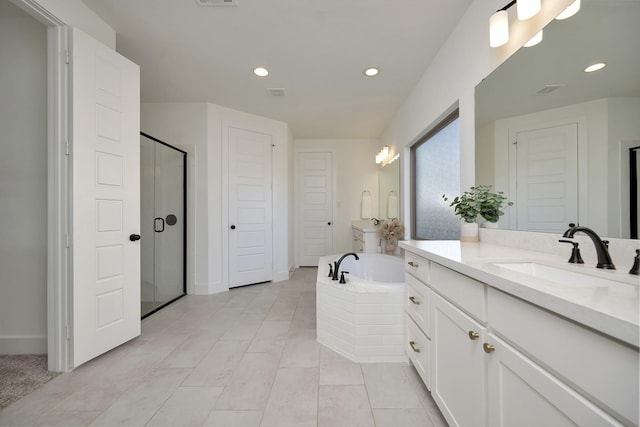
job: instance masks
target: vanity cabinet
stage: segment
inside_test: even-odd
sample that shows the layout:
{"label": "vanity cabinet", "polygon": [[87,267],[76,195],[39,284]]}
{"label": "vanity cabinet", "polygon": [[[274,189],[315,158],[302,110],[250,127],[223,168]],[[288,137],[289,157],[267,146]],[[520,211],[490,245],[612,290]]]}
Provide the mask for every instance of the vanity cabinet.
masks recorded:
{"label": "vanity cabinet", "polygon": [[428,389],[431,388],[430,368],[431,348],[431,323],[430,315],[431,291],[427,284],[429,275],[429,262],[423,258],[417,257],[410,253],[405,253],[405,279],[407,286],[407,292],[405,305],[406,315],[405,322],[406,344],[406,353]]}
{"label": "vanity cabinet", "polygon": [[380,240],[375,230],[373,229],[363,229],[356,226],[352,227],[353,251],[357,253],[377,253],[379,248]]}
{"label": "vanity cabinet", "polygon": [[[450,426],[534,426],[593,425],[603,426],[638,425],[638,390],[639,366],[638,349],[581,325],[412,252],[405,247],[407,278],[407,353]],[[427,308],[411,302],[410,296],[430,301]],[[423,347],[429,348],[430,356],[424,358]]]}
{"label": "vanity cabinet", "polygon": [[486,334],[486,329],[459,309],[434,292],[431,299],[432,319],[431,374],[431,394],[450,426],[486,426],[485,367],[482,347]]}

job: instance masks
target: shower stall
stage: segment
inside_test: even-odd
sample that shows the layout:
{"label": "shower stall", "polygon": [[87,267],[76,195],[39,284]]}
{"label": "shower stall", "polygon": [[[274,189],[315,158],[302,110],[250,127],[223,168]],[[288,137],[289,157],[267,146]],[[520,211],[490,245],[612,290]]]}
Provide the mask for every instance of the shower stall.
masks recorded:
{"label": "shower stall", "polygon": [[145,133],[141,133],[140,142],[141,182],[141,315],[145,317],[186,294],[186,152],[176,148]]}

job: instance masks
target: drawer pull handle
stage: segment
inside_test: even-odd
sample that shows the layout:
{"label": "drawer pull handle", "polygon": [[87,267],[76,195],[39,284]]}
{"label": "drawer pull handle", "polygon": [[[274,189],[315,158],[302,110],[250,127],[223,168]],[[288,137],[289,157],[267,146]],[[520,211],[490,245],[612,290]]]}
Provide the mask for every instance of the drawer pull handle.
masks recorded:
{"label": "drawer pull handle", "polygon": [[415,346],[415,341],[409,341],[409,343],[411,347],[414,352],[419,353],[420,351],[420,349]]}
{"label": "drawer pull handle", "polygon": [[408,264],[410,266],[416,268],[419,266],[418,264],[412,261],[409,261]]}
{"label": "drawer pull handle", "polygon": [[483,343],[483,348],[486,353],[491,353],[495,350],[495,346],[492,345],[487,343]]}
{"label": "drawer pull handle", "polygon": [[468,335],[471,340],[477,340],[479,337],[479,333],[478,333],[474,331],[470,331],[469,330]]}
{"label": "drawer pull handle", "polygon": [[414,304],[418,305],[420,304],[420,300],[419,302],[414,296],[410,296],[412,297],[409,297],[409,300]]}

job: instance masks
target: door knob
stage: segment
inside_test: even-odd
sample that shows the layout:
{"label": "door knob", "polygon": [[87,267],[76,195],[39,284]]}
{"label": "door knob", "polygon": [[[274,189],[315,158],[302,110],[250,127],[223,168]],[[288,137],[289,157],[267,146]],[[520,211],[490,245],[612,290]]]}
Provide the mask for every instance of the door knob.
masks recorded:
{"label": "door knob", "polygon": [[129,240],[133,242],[134,242],[141,239],[141,236],[138,234],[132,234],[129,236]]}
{"label": "door knob", "polygon": [[230,227],[233,231],[234,229],[235,231],[236,227],[235,225],[231,225]]}
{"label": "door knob", "polygon": [[328,222],[329,227],[331,225],[333,224],[330,222]]}
{"label": "door knob", "polygon": [[494,350],[495,352],[495,346],[492,345],[488,343],[483,343],[483,350],[487,353],[492,353]]}

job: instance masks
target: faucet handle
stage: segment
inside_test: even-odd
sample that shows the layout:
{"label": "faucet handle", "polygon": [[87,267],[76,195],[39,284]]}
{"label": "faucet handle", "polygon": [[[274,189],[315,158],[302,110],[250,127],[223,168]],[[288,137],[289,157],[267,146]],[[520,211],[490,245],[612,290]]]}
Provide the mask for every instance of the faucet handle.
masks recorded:
{"label": "faucet handle", "polygon": [[636,275],[640,275],[640,249],[636,249],[636,254],[634,258],[634,263],[629,273],[630,274]]}
{"label": "faucet handle", "polygon": [[329,265],[329,270],[328,277],[333,277],[333,267],[331,263],[327,264]]}
{"label": "faucet handle", "polygon": [[562,239],[558,242],[569,243],[573,245],[571,256],[569,260],[568,261],[569,263],[584,264],[584,262],[581,256],[578,242],[576,242],[568,240],[562,240]]}
{"label": "faucet handle", "polygon": [[347,271],[341,271],[340,276],[339,284],[346,284],[346,280],[345,279],[344,274],[349,274],[349,272]]}

